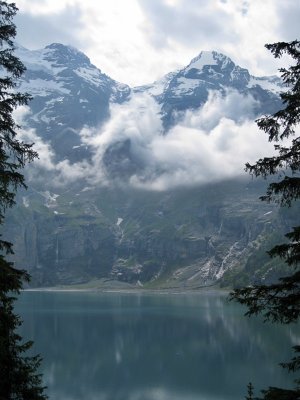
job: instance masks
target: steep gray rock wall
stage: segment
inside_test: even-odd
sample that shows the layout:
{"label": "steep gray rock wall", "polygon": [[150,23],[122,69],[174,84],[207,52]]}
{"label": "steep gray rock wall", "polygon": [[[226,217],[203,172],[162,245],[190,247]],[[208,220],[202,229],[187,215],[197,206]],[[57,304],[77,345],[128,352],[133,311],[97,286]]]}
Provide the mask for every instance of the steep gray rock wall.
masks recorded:
{"label": "steep gray rock wall", "polygon": [[[213,283],[221,279],[226,271],[237,268],[244,268],[249,258],[272,232],[284,232],[287,228],[286,224],[287,218],[282,218],[277,207],[261,203],[257,198],[262,186],[248,190],[250,186],[243,182],[228,182],[201,188],[149,194],[148,192],[116,189],[104,189],[93,192],[82,192],[77,196],[73,193],[56,195],[56,202],[49,207],[43,196],[31,193],[30,200],[31,206],[20,204],[9,217],[6,230],[7,236],[15,245],[16,253],[14,259],[18,267],[26,267],[32,275],[32,285],[39,286],[82,283],[98,279],[112,280],[136,284],[175,287],[197,287]],[[110,198],[110,205],[106,203],[106,198]],[[74,198],[70,206],[69,198]]]}

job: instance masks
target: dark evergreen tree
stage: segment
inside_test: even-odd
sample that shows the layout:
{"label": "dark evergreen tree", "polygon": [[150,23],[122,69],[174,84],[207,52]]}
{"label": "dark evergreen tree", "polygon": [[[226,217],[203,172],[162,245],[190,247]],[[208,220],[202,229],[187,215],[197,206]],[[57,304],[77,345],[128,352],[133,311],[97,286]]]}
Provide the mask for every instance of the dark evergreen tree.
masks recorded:
{"label": "dark evergreen tree", "polygon": [[[274,114],[260,118],[256,121],[260,129],[267,133],[270,141],[275,142],[276,155],[272,157],[266,157],[259,160],[253,165],[246,164],[246,170],[255,176],[266,176],[273,175],[279,178],[269,185],[266,194],[261,199],[268,202],[274,201],[284,206],[291,206],[293,202],[300,198],[300,138],[297,134],[296,128],[300,121],[300,42],[296,40],[288,43],[284,42],[265,45],[277,59],[285,53],[293,58],[294,64],[287,69],[285,68],[280,69],[283,83],[289,88],[280,95],[283,102],[283,109]],[[286,235],[288,241],[275,247],[268,252],[271,257],[279,257],[284,260],[291,269],[290,275],[282,278],[275,284],[267,285],[257,285],[234,290],[229,297],[248,307],[247,316],[262,314],[267,321],[287,324],[298,321],[300,313],[300,227],[298,226]],[[300,381],[296,380],[297,387],[293,390],[288,390],[272,387],[262,392],[264,400],[286,399],[291,400],[300,399]],[[296,356],[291,362],[281,365],[291,371],[299,370],[300,364],[299,350],[300,346],[295,346]],[[282,145],[281,140],[290,138],[290,145]]]}
{"label": "dark evergreen tree", "polygon": [[[14,204],[15,192],[18,186],[25,186],[24,177],[20,172],[26,162],[33,160],[37,155],[33,150],[31,145],[18,140],[17,135],[18,128],[13,118],[13,112],[16,107],[27,104],[30,98],[29,94],[22,94],[17,91],[17,80],[23,73],[25,68],[21,61],[14,55],[15,48],[13,43],[16,33],[16,28],[13,22],[17,9],[14,3],[8,3],[0,0],[0,225],[3,224],[5,210]],[[28,280],[29,276],[25,271],[14,268],[13,264],[5,259],[6,254],[12,253],[12,244],[0,238],[0,244],[0,384],[0,400],[42,400],[47,398],[41,385],[41,377],[37,372],[40,362],[40,356],[31,357],[26,354],[33,342],[24,342],[17,331],[21,323],[19,316],[14,313],[14,301],[22,286],[24,280]]]}
{"label": "dark evergreen tree", "polygon": [[247,385],[247,396],[244,398],[247,400],[254,400],[253,395],[254,391],[253,390],[253,386],[251,382]]}

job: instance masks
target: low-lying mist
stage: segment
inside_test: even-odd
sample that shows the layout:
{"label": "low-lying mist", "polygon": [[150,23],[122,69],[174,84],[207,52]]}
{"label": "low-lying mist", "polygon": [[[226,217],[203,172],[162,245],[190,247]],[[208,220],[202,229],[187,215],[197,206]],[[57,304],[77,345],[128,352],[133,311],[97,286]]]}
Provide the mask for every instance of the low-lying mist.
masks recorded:
{"label": "low-lying mist", "polygon": [[274,154],[274,145],[269,143],[265,134],[259,130],[255,122],[255,110],[257,103],[254,98],[232,90],[223,95],[216,92],[210,92],[207,102],[199,109],[185,111],[174,116],[177,123],[165,133],[163,126],[160,104],[148,94],[134,94],[127,103],[111,105],[109,120],[99,128],[85,126],[79,133],[81,140],[81,146],[88,148],[90,152],[90,158],[73,163],[67,159],[56,161],[55,152],[49,142],[45,142],[34,129],[26,129],[22,122],[29,109],[25,107],[18,109],[15,114],[16,121],[25,128],[20,132],[22,139],[34,143],[34,148],[39,154],[39,159],[28,169],[29,179],[35,179],[48,173],[55,185],[67,185],[73,182],[84,179],[90,185],[108,185],[114,182],[145,189],[162,191],[186,185],[190,186],[214,182],[243,175],[245,162],[255,162],[258,158]]}

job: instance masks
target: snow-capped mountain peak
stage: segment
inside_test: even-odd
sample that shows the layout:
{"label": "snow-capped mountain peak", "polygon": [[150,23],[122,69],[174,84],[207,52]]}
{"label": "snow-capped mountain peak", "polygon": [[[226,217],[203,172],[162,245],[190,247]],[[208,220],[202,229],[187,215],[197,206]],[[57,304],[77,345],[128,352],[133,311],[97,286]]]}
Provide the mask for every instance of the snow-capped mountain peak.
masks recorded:
{"label": "snow-capped mountain peak", "polygon": [[214,56],[214,53],[216,52],[208,51],[201,51],[199,55],[192,59],[190,63],[187,67],[186,70],[189,70],[193,68],[200,70],[202,70],[204,66],[209,65],[217,65],[217,62]]}
{"label": "snow-capped mountain peak", "polygon": [[[75,48],[74,47],[57,43],[53,43],[45,47],[44,51],[43,49],[44,56],[49,62],[53,62],[56,65],[66,66],[69,68],[80,68],[93,66],[92,65],[89,58],[83,53]],[[98,68],[96,69],[101,72]]]}
{"label": "snow-capped mountain peak", "polygon": [[144,91],[155,97],[162,105],[162,113],[165,127],[167,128],[173,125],[184,111],[188,109],[194,109],[202,106],[206,102],[211,91],[215,91],[222,95],[226,94],[228,90],[232,90],[237,91],[245,96],[252,96],[257,104],[257,109],[255,113],[259,114],[263,108],[268,112],[278,107],[280,103],[278,95],[280,91],[280,81],[272,77],[256,78],[250,75],[248,70],[237,65],[228,57],[221,53],[214,51],[201,51],[197,57],[193,58],[187,66],[166,76],[150,85],[137,88],[133,91],[141,92]]}
{"label": "snow-capped mountain peak", "polygon": [[235,65],[234,64],[230,58],[221,53],[219,53],[215,51],[202,51],[199,55],[192,59],[190,63],[184,70],[188,71],[192,69],[196,69],[200,71],[205,67],[214,66],[220,66],[222,70],[223,69],[229,64]]}
{"label": "snow-capped mountain peak", "polygon": [[189,63],[186,67],[168,74],[151,84],[130,89],[127,85],[116,82],[91,63],[87,56],[75,48],[57,43],[53,43],[40,50],[28,50],[20,46],[17,51],[17,55],[24,63],[27,69],[21,81],[19,90],[32,94],[34,100],[30,103],[31,113],[27,117],[28,126],[35,127],[52,146],[58,159],[67,159],[74,161],[90,156],[84,149],[79,133],[84,126],[97,127],[108,120],[112,103],[122,103],[136,94],[147,94],[153,97],[157,104],[162,120],[165,133],[175,124],[187,110],[196,109],[204,105],[208,99],[211,90],[225,97],[228,91],[236,91],[243,96],[252,96],[255,104],[255,110],[249,110],[250,117],[271,111],[280,105],[278,79],[265,77],[259,78],[251,76],[247,70],[238,66],[228,57],[215,51],[203,51]]}

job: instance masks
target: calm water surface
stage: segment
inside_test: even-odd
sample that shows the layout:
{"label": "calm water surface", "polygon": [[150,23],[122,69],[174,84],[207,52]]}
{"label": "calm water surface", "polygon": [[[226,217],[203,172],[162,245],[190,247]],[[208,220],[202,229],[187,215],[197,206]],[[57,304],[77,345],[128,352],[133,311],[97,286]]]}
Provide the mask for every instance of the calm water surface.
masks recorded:
{"label": "calm water surface", "polygon": [[257,318],[248,319],[243,316],[243,309],[238,305],[226,302],[226,296],[214,293],[166,295],[78,292],[23,292],[17,305],[17,310],[23,318],[22,336],[35,341],[34,352],[43,354],[42,370],[50,399],[61,400],[240,400],[245,398],[247,382],[252,381],[258,395],[259,390],[269,385],[286,386],[291,385],[293,377],[277,366],[279,362],[289,360],[292,354],[290,346],[299,344],[300,329],[295,326],[286,327],[264,324]]}

